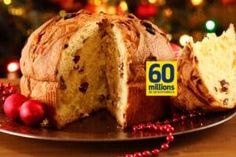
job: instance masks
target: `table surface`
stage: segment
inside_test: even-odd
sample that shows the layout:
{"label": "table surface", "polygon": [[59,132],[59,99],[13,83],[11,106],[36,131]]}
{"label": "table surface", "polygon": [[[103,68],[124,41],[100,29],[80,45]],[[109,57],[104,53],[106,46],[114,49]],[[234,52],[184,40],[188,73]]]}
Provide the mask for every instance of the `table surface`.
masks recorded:
{"label": "table surface", "polygon": [[[125,142],[103,143],[89,143],[67,142],[57,142],[36,140],[17,137],[12,136],[0,133],[0,157],[63,157],[67,156],[74,157],[114,157],[130,152],[134,152],[144,150],[148,150],[160,145],[161,140],[150,140],[135,142]],[[205,130],[194,133],[179,136],[175,137],[174,143],[172,143],[171,147],[168,151],[160,153],[160,157],[227,157],[236,157],[236,117],[227,122],[218,126]]]}

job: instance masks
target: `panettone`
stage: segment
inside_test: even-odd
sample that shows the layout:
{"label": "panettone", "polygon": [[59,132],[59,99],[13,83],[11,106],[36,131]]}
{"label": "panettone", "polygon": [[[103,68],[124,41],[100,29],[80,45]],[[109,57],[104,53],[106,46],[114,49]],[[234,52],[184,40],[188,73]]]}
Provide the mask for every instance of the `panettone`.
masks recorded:
{"label": "panettone", "polygon": [[96,14],[92,14],[81,10],[80,12],[68,14],[64,17],[55,17],[44,24],[32,33],[22,51],[22,56],[20,62],[23,75],[20,84],[22,94],[45,103],[47,107],[49,122],[58,128],[62,128],[66,124],[81,118],[89,116],[89,114],[100,109],[108,109],[114,116],[122,127],[142,122],[152,121],[161,117],[168,106],[164,97],[147,97],[145,94],[145,62],[149,60],[172,60],[174,56],[168,41],[164,33],[156,26],[149,21],[141,20],[130,14],[125,16],[110,15],[102,13]]}
{"label": "panettone", "polygon": [[209,111],[213,111],[229,109],[236,107],[236,37],[233,25],[230,25],[230,28],[220,36],[218,37],[213,33],[209,34],[200,42],[195,43],[191,42],[184,48],[180,57],[178,60],[178,97],[172,97],[173,103],[177,106],[188,110],[201,109]]}

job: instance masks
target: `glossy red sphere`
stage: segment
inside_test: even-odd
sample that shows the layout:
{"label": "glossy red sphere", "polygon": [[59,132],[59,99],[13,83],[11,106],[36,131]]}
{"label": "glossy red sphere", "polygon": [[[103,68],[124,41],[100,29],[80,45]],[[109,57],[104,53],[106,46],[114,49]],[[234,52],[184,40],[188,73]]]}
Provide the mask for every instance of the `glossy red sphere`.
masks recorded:
{"label": "glossy red sphere", "polygon": [[32,126],[37,125],[41,123],[45,117],[45,113],[44,106],[43,104],[35,100],[31,100],[24,102],[20,109],[20,117],[22,121],[25,125]]}
{"label": "glossy red sphere", "polygon": [[4,103],[3,108],[6,115],[6,116],[12,120],[17,120],[19,118],[19,114],[20,108],[24,102],[28,100],[28,98],[18,93],[17,94],[13,94],[7,97]]}

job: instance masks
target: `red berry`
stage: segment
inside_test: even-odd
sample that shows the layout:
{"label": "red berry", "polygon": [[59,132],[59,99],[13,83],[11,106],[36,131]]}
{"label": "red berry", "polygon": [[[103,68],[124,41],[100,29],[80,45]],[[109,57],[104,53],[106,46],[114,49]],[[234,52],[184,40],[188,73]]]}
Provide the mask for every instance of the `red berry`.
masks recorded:
{"label": "red berry", "polygon": [[184,115],[182,115],[181,118],[181,120],[185,120],[187,117]]}
{"label": "red berry", "polygon": [[7,95],[9,93],[5,90],[3,90],[2,93],[3,95]]}
{"label": "red berry", "polygon": [[169,120],[165,120],[164,123],[165,124],[169,124],[171,122]]}
{"label": "red berry", "polygon": [[174,130],[174,127],[170,127],[170,131],[173,132],[174,132],[175,128]]}
{"label": "red berry", "polygon": [[133,132],[136,132],[137,130],[137,126],[133,126],[132,128]]}
{"label": "red berry", "polygon": [[2,101],[5,101],[7,97],[6,96],[2,96]]}
{"label": "red berry", "polygon": [[163,125],[162,129],[163,127],[163,131],[166,131],[167,127],[166,125]]}
{"label": "red berry", "polygon": [[172,135],[168,135],[166,138],[166,139],[168,142],[172,142],[174,140],[174,136]]}
{"label": "red berry", "polygon": [[20,109],[20,117],[21,119],[24,123],[25,124],[29,126],[37,125],[37,124],[41,123],[45,116],[44,105],[39,102],[35,100],[29,100],[24,103],[23,104]]}
{"label": "red berry", "polygon": [[134,152],[134,157],[142,157],[142,153],[138,152],[136,152],[135,154]]}
{"label": "red berry", "polygon": [[172,132],[171,131],[171,129],[170,128],[166,128],[165,132],[166,131],[168,133]]}
{"label": "red berry", "polygon": [[164,130],[163,126],[160,126],[159,129],[161,132]]}
{"label": "red berry", "polygon": [[142,153],[143,157],[149,157],[153,154],[149,151],[143,151]]}
{"label": "red berry", "polygon": [[19,114],[20,108],[23,103],[29,99],[27,98],[26,97],[22,95],[17,93],[18,94],[13,94],[6,98],[6,99],[3,106],[4,111],[8,118],[10,118],[12,120],[17,120],[19,118]]}
{"label": "red berry", "polygon": [[152,153],[154,156],[158,156],[160,152],[159,149],[154,149],[153,151],[152,149]]}
{"label": "red berry", "polygon": [[137,127],[138,130],[143,130],[145,127],[145,125],[143,124],[139,124]]}
{"label": "red berry", "polygon": [[125,157],[133,157],[133,154],[126,154]]}
{"label": "red berry", "polygon": [[158,131],[160,129],[155,125],[154,124],[153,129],[154,131]]}
{"label": "red berry", "polygon": [[161,149],[164,150],[168,150],[169,148],[169,144],[165,143],[161,145]]}
{"label": "red berry", "polygon": [[195,117],[195,114],[194,113],[190,113],[189,116],[191,118]]}
{"label": "red berry", "polygon": [[147,124],[146,127],[149,131],[150,130],[152,129],[152,124]]}
{"label": "red berry", "polygon": [[179,121],[179,118],[173,118],[172,122],[173,121],[175,123]]}

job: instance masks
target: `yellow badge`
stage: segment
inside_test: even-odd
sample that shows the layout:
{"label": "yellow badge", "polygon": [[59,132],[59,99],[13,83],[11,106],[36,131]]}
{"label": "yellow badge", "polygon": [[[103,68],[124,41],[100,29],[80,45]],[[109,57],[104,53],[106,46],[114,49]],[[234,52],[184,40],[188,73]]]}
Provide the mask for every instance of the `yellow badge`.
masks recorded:
{"label": "yellow badge", "polygon": [[149,96],[177,96],[177,61],[147,61],[146,64],[146,95]]}

